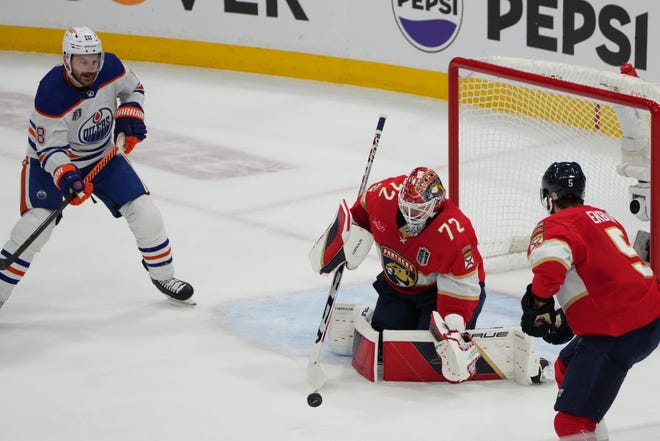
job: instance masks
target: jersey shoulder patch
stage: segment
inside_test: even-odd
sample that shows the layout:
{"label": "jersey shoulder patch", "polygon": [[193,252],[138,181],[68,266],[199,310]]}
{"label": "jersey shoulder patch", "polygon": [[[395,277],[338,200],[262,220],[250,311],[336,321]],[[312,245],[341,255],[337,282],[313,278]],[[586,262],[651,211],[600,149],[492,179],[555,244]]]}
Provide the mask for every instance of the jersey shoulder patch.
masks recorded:
{"label": "jersey shoulder patch", "polygon": [[535,248],[541,245],[544,239],[545,230],[545,226],[544,219],[537,224],[532,233],[530,237],[529,245],[527,255],[529,256]]}

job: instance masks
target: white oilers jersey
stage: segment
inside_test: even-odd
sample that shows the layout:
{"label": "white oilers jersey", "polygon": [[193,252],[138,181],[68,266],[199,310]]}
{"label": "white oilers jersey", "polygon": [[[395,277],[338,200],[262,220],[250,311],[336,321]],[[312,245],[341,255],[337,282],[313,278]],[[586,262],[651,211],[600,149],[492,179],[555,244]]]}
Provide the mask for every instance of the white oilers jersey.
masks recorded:
{"label": "white oilers jersey", "polygon": [[30,119],[27,155],[40,161],[42,168],[52,175],[55,169],[70,162],[80,168],[90,165],[102,158],[113,145],[113,128],[114,116],[118,103],[136,102],[142,105],[144,101],[144,91],[140,82],[133,72],[125,67],[121,61],[113,54],[105,52],[105,60],[97,78],[91,88],[76,88],[68,81],[64,65],[55,66],[40,82],[35,99],[35,107]]}

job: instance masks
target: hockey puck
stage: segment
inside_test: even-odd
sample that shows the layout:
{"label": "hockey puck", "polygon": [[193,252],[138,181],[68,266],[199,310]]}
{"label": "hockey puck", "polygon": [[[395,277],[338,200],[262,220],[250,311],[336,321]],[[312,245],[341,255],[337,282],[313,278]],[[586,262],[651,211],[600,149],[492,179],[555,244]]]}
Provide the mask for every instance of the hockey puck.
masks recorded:
{"label": "hockey puck", "polygon": [[310,393],[307,397],[307,402],[310,407],[317,407],[321,405],[322,403],[322,396],[317,392],[312,392],[314,393]]}

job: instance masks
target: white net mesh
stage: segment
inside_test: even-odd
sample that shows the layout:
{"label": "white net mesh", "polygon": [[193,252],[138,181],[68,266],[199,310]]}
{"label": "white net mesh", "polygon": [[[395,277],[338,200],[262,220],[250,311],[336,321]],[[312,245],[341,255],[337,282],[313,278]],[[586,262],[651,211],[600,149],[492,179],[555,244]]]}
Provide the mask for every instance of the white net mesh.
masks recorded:
{"label": "white net mesh", "polygon": [[[486,74],[461,68],[459,83],[459,190],[461,208],[473,221],[489,271],[526,265],[524,255],[530,234],[536,223],[547,214],[540,205],[539,190],[541,177],[548,166],[554,161],[576,161],[581,164],[587,179],[585,203],[603,208],[624,224],[632,241],[638,229],[648,230],[648,223],[642,222],[629,212],[629,186],[637,183],[634,179],[622,177],[615,172],[621,156],[620,138],[622,134],[615,112],[608,101],[583,97],[565,90],[556,90],[557,85],[535,86],[516,80],[506,79],[494,74]],[[593,69],[539,61],[494,57],[482,61],[569,82],[660,101],[660,87],[642,80],[614,72],[604,72]]]}

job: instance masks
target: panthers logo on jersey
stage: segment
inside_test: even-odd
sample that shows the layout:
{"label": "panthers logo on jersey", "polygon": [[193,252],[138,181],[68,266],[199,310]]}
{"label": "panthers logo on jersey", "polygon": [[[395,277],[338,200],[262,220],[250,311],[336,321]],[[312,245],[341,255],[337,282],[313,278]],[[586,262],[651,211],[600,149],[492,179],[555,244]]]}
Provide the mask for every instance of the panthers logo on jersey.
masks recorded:
{"label": "panthers logo on jersey", "polygon": [[387,247],[381,247],[382,264],[385,275],[394,285],[406,288],[416,286],[418,275],[416,267],[406,259],[395,251]]}

